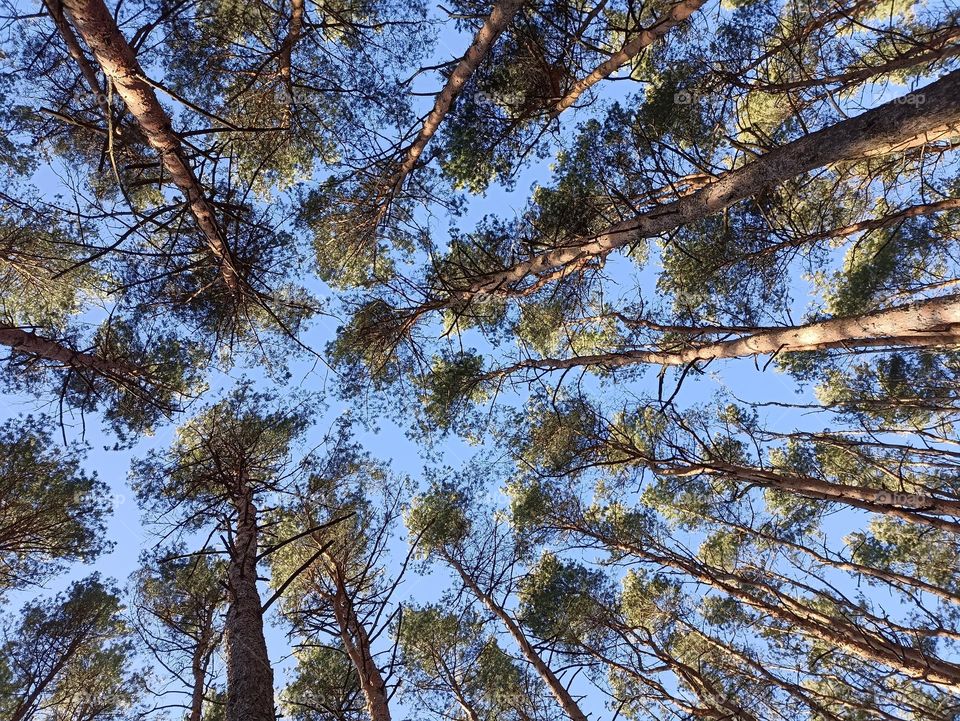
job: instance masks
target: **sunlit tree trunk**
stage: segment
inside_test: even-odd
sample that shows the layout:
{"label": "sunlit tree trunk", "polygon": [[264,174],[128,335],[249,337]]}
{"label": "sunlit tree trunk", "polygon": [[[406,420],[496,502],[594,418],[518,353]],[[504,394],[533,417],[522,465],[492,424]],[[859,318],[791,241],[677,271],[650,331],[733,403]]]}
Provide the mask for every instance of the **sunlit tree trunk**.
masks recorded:
{"label": "sunlit tree trunk", "polygon": [[500,271],[490,273],[478,278],[448,279],[452,301],[466,301],[476,294],[511,294],[524,279],[549,273],[558,268],[602,256],[642,238],[655,237],[714,214],[765,189],[814,169],[845,160],[903,151],[960,134],[960,71],[955,71],[914,93],[802,137],[775,149],[731,172],[701,190],[611,226],[597,236],[540,254]]}
{"label": "sunlit tree trunk", "polygon": [[342,569],[330,557],[326,556],[330,574],[335,586],[335,592],[331,600],[334,614],[344,647],[357,673],[363,695],[365,700],[366,712],[372,721],[390,721],[391,717],[386,684],[373,657],[369,635],[357,615],[352,601],[348,593]]}
{"label": "sunlit tree trunk", "polygon": [[149,145],[159,153],[163,167],[186,198],[190,210],[210,250],[219,262],[221,278],[231,291],[238,292],[241,288],[241,279],[226,240],[216,218],[215,208],[207,197],[186,157],[180,138],[172,130],[170,119],[160,104],[133,51],[121,33],[111,13],[101,0],[66,0],[63,5],[78,32],[90,49],[111,84],[137,122]]}
{"label": "sunlit tree trunk", "polygon": [[[740,358],[794,352],[873,348],[940,348],[956,346],[960,341],[960,295],[950,295],[902,305],[861,315],[835,318],[791,327],[772,327],[735,339],[695,345],[676,351],[650,351],[642,350],[586,355],[563,359],[535,359],[521,362],[492,372],[490,376],[498,376],[526,368],[556,370],[586,366],[620,367],[638,364],[672,366],[723,359]],[[689,332],[717,333],[714,329],[690,327]]]}
{"label": "sunlit tree trunk", "polygon": [[399,188],[416,164],[430,140],[436,133],[452,106],[455,99],[480,64],[489,53],[493,45],[502,32],[508,27],[516,14],[524,4],[524,0],[502,0],[494,5],[490,14],[476,34],[470,46],[447,80],[446,84],[436,98],[433,108],[425,119],[418,135],[406,150],[404,158],[392,182],[394,188]]}
{"label": "sunlit tree trunk", "polygon": [[706,2],[706,0],[683,0],[673,6],[664,18],[652,26],[639,31],[625,43],[621,49],[583,78],[577,82],[555,106],[551,114],[555,117],[573,105],[589,89],[625,65],[642,51],[688,18]]}
{"label": "sunlit tree trunk", "polygon": [[17,352],[55,363],[67,368],[92,371],[108,377],[133,379],[146,377],[146,371],[127,363],[106,359],[93,354],[75,350],[55,341],[18,327],[0,326],[0,344],[5,345]]}

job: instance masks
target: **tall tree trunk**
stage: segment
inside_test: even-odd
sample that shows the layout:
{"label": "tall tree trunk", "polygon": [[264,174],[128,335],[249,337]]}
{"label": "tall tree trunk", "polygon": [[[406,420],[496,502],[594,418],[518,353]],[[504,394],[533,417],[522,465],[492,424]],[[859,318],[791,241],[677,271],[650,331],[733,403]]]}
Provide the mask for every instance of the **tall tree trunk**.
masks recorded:
{"label": "tall tree trunk", "polygon": [[373,657],[369,635],[357,616],[356,611],[347,590],[342,568],[331,558],[325,554],[325,560],[328,564],[328,570],[336,588],[332,601],[334,613],[340,632],[341,641],[357,673],[365,701],[366,711],[371,721],[391,721],[391,716],[385,681]]}
{"label": "tall tree trunk", "polygon": [[159,153],[162,165],[183,194],[209,249],[219,263],[220,274],[226,286],[234,293],[241,291],[242,281],[226,239],[217,222],[214,206],[207,198],[199,181],[188,161],[180,139],[172,129],[170,119],[160,104],[133,51],[121,33],[111,13],[101,0],[64,0],[63,4],[79,34],[83,39],[139,126],[150,146]]}
{"label": "tall tree trunk", "polygon": [[245,477],[241,476],[235,502],[237,516],[228,568],[228,607],[224,629],[227,669],[227,692],[226,721],[275,721],[273,671],[269,661],[263,628],[263,612],[257,585],[258,524],[256,507]]}
{"label": "tall tree trunk", "polygon": [[502,622],[521,650],[524,656],[545,683],[565,714],[573,721],[587,721],[587,716],[583,713],[570,693],[560,680],[543,660],[529,641],[523,631],[509,613],[488,594],[484,592],[458,561],[444,552],[443,557],[446,562],[457,571],[464,583],[479,600]]}
{"label": "tall tree trunk", "polygon": [[620,50],[575,84],[556,105],[551,114],[555,118],[575,103],[591,87],[609,76],[639,54],[643,50],[688,18],[706,2],[706,0],[682,0],[671,7],[666,17],[648,28],[642,29],[627,41]]}
{"label": "tall tree trunk", "polygon": [[502,0],[494,5],[491,12],[475,35],[472,43],[448,79],[444,87],[436,98],[434,106],[426,118],[418,135],[406,151],[404,159],[391,182],[394,189],[399,190],[407,176],[413,169],[430,140],[435,134],[452,106],[454,100],[489,52],[497,38],[510,24],[512,20],[523,4],[525,0]]}
{"label": "tall tree trunk", "polygon": [[288,26],[288,30],[278,52],[279,56],[279,73],[286,92],[288,96],[286,100],[285,113],[287,125],[289,125],[291,120],[293,103],[292,58],[294,48],[301,38],[303,25],[304,9],[304,0],[291,0],[291,15]]}
{"label": "tall tree trunk", "polygon": [[555,269],[600,257],[640,239],[654,237],[705,218],[782,181],[839,161],[901,151],[960,134],[960,71],[953,72],[915,92],[781,146],[729,173],[701,190],[611,226],[596,236],[539,254],[505,269],[474,278],[448,279],[452,286],[447,304],[467,300],[478,294],[512,295],[518,292],[517,285],[529,276],[547,274]]}
{"label": "tall tree trunk", "polygon": [[191,670],[193,687],[191,691],[191,700],[189,721],[202,721],[202,714],[206,685],[207,669],[212,651],[211,645],[210,630],[213,620],[209,614],[202,630],[191,660]]}
{"label": "tall tree trunk", "polygon": [[202,712],[204,697],[206,675],[203,668],[202,657],[202,653],[199,645],[194,652],[191,665],[192,681],[191,699],[190,708],[189,721],[202,721]]}
{"label": "tall tree trunk", "polygon": [[[694,362],[759,356],[788,352],[819,351],[840,348],[940,348],[960,345],[960,295],[950,295],[906,304],[855,316],[834,318],[798,326],[766,328],[759,332],[736,339],[703,344],[675,351],[649,351],[641,350],[579,356],[566,359],[534,359],[520,362],[488,373],[484,378],[493,378],[524,369],[558,370],[586,366],[620,367],[638,364],[653,364],[665,366],[685,365]],[[699,330],[691,326],[690,331]]]}

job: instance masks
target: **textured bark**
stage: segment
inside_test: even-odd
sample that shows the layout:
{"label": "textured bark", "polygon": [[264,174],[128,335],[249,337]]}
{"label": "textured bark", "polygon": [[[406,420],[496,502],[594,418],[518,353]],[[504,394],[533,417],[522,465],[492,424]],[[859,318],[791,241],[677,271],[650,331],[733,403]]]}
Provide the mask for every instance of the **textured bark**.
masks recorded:
{"label": "textured bark", "polygon": [[242,282],[226,240],[217,222],[214,207],[205,194],[197,177],[187,159],[180,139],[172,129],[170,120],[160,104],[152,86],[148,83],[132,49],[121,33],[112,15],[101,0],[65,0],[63,4],[80,35],[91,50],[99,65],[138,124],[149,145],[159,153],[162,165],[180,191],[184,194],[189,208],[211,252],[218,261],[223,282],[233,293],[241,290]]}
{"label": "textured bark", "polygon": [[287,106],[288,118],[291,110],[293,94],[292,85],[292,53],[302,34],[304,10],[304,0],[291,0],[291,15],[288,26],[288,32],[279,49],[279,70],[282,81],[289,95]]}
{"label": "textured bark", "polygon": [[0,326],[0,344],[10,347],[13,351],[50,361],[75,370],[92,371],[111,378],[142,379],[148,375],[143,370],[130,364],[102,358],[96,355],[75,350],[59,343],[18,327]]}
{"label": "textured bark", "polygon": [[521,362],[487,374],[484,379],[494,378],[523,369],[557,370],[585,366],[600,366],[612,368],[644,363],[672,366],[710,360],[751,357],[789,352],[818,351],[834,349],[885,348],[939,348],[960,345],[960,295],[950,295],[902,305],[857,316],[836,318],[793,327],[771,328],[738,339],[715,342],[675,351],[630,351],[618,353],[587,355],[566,359],[537,359]]}
{"label": "textured bark", "polygon": [[446,84],[437,97],[433,108],[426,118],[418,135],[407,150],[404,159],[392,181],[393,187],[399,189],[406,177],[412,171],[430,140],[435,134],[451,108],[454,100],[489,52],[497,38],[508,26],[523,4],[525,0],[503,0],[495,4],[490,14],[476,34],[472,43],[448,79]]}
{"label": "textured bark", "polygon": [[361,688],[365,701],[365,709],[371,721],[391,721],[386,684],[373,657],[369,635],[359,619],[347,590],[342,570],[327,555],[326,560],[330,566],[330,573],[336,589],[332,601],[334,613],[344,647],[357,673]]}
{"label": "textured bark", "polygon": [[587,717],[581,710],[571,694],[552,670],[543,660],[529,641],[523,631],[509,613],[488,594],[483,591],[457,560],[444,553],[444,560],[455,569],[471,592],[503,623],[527,660],[533,667],[544,682],[564,712],[571,721],[587,721]]}
{"label": "textured bark", "polygon": [[[960,136],[960,71],[954,71],[916,92],[788,143],[725,175],[703,189],[614,225],[594,237],[540,254],[500,271],[473,278],[451,279],[450,303],[467,300],[478,294],[510,295],[518,292],[516,286],[529,276],[546,274],[555,269],[600,257],[640,239],[654,237],[705,218],[780,182],[832,163],[886,153],[900,152],[927,143]],[[466,281],[464,288],[456,288],[458,281]]]}
{"label": "textured bark", "polygon": [[228,606],[224,630],[227,672],[226,721],[275,721],[273,677],[273,671],[269,661],[263,629],[263,613],[257,585],[257,560],[258,538],[257,513],[252,494],[245,478],[241,476],[234,503],[237,515],[228,568]]}
{"label": "textured bark", "polygon": [[556,105],[551,113],[554,118],[577,102],[584,92],[622,67],[643,50],[688,18],[706,2],[706,0],[682,0],[671,8],[667,16],[650,27],[642,30],[629,39],[620,50],[586,76],[576,83]]}

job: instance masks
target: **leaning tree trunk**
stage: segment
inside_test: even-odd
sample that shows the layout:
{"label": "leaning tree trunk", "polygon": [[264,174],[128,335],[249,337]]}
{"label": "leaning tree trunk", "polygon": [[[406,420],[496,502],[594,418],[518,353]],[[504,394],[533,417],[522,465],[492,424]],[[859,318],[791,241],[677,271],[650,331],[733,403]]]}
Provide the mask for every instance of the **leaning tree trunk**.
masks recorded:
{"label": "leaning tree trunk", "polygon": [[130,380],[147,378],[148,374],[143,370],[129,363],[103,358],[97,355],[73,349],[60,343],[15,326],[0,326],[0,345],[8,346],[15,352],[54,363],[79,371],[91,371],[108,378]]}
{"label": "leaning tree trunk", "polygon": [[[701,344],[674,351],[652,351],[642,350],[586,355],[563,359],[534,359],[520,362],[486,374],[484,378],[497,377],[523,369],[558,370],[587,366],[620,367],[639,364],[672,366],[723,359],[740,358],[794,352],[868,348],[939,348],[960,345],[960,295],[955,294],[915,302],[856,316],[833,318],[797,326],[765,328],[761,331],[735,339]],[[717,333],[714,329],[690,327],[689,332]]]}
{"label": "leaning tree trunk", "polygon": [[524,656],[545,683],[567,717],[574,721],[587,721],[587,718],[573,697],[547,663],[542,659],[519,626],[509,613],[488,594],[484,592],[458,561],[447,554],[443,554],[444,560],[455,569],[470,590],[504,625],[517,644]]}
{"label": "leaning tree trunk", "polygon": [[705,474],[717,476],[814,500],[840,503],[874,513],[892,516],[910,522],[929,526],[943,531],[960,534],[960,523],[940,517],[945,516],[960,518],[960,501],[937,497],[924,493],[912,493],[877,487],[856,486],[826,481],[810,476],[719,462],[705,462],[688,465],[676,465],[664,466],[653,463],[649,464],[656,474],[667,476],[681,477]]}
{"label": "leaning tree trunk", "polygon": [[257,513],[252,494],[245,478],[241,477],[235,502],[236,518],[228,569],[228,607],[224,630],[227,672],[227,692],[226,721],[275,721],[273,671],[269,661],[263,627],[263,611],[257,585],[258,527]]}
{"label": "leaning tree trunk", "polygon": [[513,295],[523,291],[517,285],[530,276],[544,276],[557,269],[581,267],[584,263],[641,239],[655,237],[715,214],[763,190],[812,170],[845,160],[906,151],[935,141],[953,138],[960,134],[960,71],[954,71],[918,91],[775,148],[755,160],[727,173],[703,189],[672,202],[657,206],[628,220],[613,225],[596,235],[532,257],[504,269],[473,278],[467,277],[450,279],[451,289],[445,305],[457,304],[481,294]]}
{"label": "leaning tree trunk", "polygon": [[419,133],[407,150],[399,168],[392,180],[392,187],[399,189],[406,177],[412,171],[430,140],[436,133],[451,108],[456,97],[490,51],[499,35],[508,27],[526,0],[502,0],[494,4],[490,14],[477,32],[472,43],[449,77],[444,87],[436,97],[434,107],[427,116]]}
{"label": "leaning tree trunk", "polygon": [[225,285],[233,292],[240,292],[242,282],[225,237],[217,221],[214,207],[207,197],[187,159],[181,140],[172,129],[170,119],[160,104],[153,88],[147,80],[134,52],[121,33],[111,13],[101,0],[64,0],[63,5],[79,34],[87,44],[103,71],[138,124],[149,145],[159,153],[162,166],[187,199],[188,206],[211,252],[218,261],[220,274]]}
{"label": "leaning tree trunk", "polygon": [[904,645],[837,616],[830,616],[808,607],[794,598],[769,585],[676,554],[657,545],[651,537],[633,540],[613,539],[578,524],[569,524],[565,530],[583,534],[619,551],[643,560],[677,569],[751,607],[790,626],[809,638],[825,640],[858,657],[886,666],[914,679],[925,681],[960,694],[960,666],[929,654],[918,648]]}
{"label": "leaning tree trunk", "polygon": [[356,671],[365,702],[365,710],[371,721],[391,721],[388,695],[385,681],[373,657],[369,635],[358,617],[352,600],[347,590],[343,569],[331,558],[325,554],[325,560],[335,587],[332,604],[341,639],[348,656]]}
{"label": "leaning tree trunk", "polygon": [[672,29],[687,19],[707,1],[705,0],[682,0],[672,6],[665,17],[651,27],[642,29],[627,41],[621,49],[583,78],[577,82],[555,106],[551,114],[555,118],[574,104],[590,88],[600,82],[625,65],[657,40],[665,35]]}

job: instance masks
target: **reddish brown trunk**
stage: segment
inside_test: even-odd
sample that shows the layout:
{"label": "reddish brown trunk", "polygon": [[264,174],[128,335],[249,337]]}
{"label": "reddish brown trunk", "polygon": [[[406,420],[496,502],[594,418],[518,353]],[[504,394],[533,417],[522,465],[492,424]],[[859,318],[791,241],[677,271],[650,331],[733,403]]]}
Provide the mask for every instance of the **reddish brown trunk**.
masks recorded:
{"label": "reddish brown trunk", "polygon": [[94,371],[102,375],[115,378],[144,378],[147,374],[141,369],[126,363],[105,359],[93,354],[77,351],[54,341],[17,327],[0,326],[0,344],[10,347],[13,351],[57,363],[65,367],[81,370]]}
{"label": "reddish brown trunk", "polygon": [[216,220],[215,209],[206,196],[186,156],[179,138],[172,130],[170,120],[160,104],[152,87],[147,81],[133,51],[119,30],[110,12],[101,0],[65,0],[63,4],[78,32],[92,52],[103,71],[137,122],[149,145],[159,153],[163,167],[183,194],[207,245],[219,263],[221,277],[230,290],[236,292],[241,289],[241,280],[228,245]]}
{"label": "reddish brown trunk", "polygon": [[554,118],[570,107],[591,87],[609,76],[639,54],[643,50],[688,18],[706,2],[706,0],[683,0],[673,6],[667,16],[652,26],[639,31],[624,44],[622,48],[584,78],[577,82],[557,104],[552,112]]}
{"label": "reddish brown trunk", "polygon": [[418,135],[406,152],[405,157],[393,180],[393,187],[399,189],[408,174],[412,171],[426,146],[437,130],[452,106],[454,100],[490,50],[498,37],[508,26],[523,4],[524,0],[503,0],[495,4],[490,14],[476,34],[472,43],[448,79],[446,84],[435,100],[434,107],[426,118]]}
{"label": "reddish brown trunk", "polygon": [[280,47],[279,56],[280,76],[288,95],[286,109],[288,125],[293,101],[292,64],[293,49],[301,38],[304,12],[304,0],[291,0],[291,15],[286,36]]}

